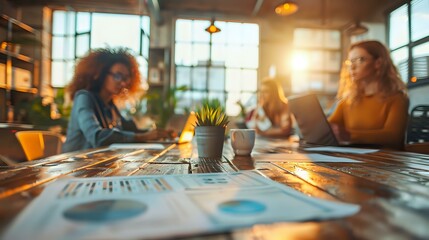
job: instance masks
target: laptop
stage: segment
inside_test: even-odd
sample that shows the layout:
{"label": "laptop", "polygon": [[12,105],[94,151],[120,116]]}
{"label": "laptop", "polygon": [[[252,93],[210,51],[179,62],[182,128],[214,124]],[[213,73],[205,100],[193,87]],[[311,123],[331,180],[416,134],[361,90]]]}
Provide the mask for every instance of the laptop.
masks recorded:
{"label": "laptop", "polygon": [[348,143],[339,143],[336,138],[334,134],[319,102],[316,95],[311,94],[309,95],[305,95],[292,97],[288,99],[289,107],[291,112],[294,116],[302,136],[301,136],[303,140],[307,143],[322,145],[336,146],[343,145],[348,145]]}
{"label": "laptop", "polygon": [[184,115],[176,115],[172,117],[166,127],[166,129],[171,129],[175,131],[180,135],[174,139],[164,139],[147,141],[147,142],[154,143],[171,144],[175,143],[178,144],[187,143],[193,140],[195,125],[197,120],[194,112],[191,112],[188,116]]}

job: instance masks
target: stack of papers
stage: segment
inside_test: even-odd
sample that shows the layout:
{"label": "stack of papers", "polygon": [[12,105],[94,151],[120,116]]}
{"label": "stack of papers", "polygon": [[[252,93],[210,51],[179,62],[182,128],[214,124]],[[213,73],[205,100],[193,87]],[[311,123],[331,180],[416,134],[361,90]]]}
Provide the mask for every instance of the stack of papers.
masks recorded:
{"label": "stack of papers", "polygon": [[206,233],[229,231],[236,228],[249,227],[255,224],[291,221],[319,220],[343,217],[356,213],[360,207],[356,205],[325,201],[309,197],[303,194],[251,171],[244,172],[185,175],[166,175],[63,179],[50,184],[15,220],[2,239],[137,239],[168,238]]}

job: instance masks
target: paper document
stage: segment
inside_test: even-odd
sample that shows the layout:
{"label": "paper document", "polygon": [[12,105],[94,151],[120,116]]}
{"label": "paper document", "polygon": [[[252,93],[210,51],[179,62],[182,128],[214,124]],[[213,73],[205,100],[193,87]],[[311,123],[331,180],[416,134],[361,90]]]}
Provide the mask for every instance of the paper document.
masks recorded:
{"label": "paper document", "polygon": [[253,158],[257,161],[267,161],[271,162],[272,161],[295,162],[339,162],[358,163],[362,161],[354,160],[349,158],[339,157],[330,156],[321,154],[311,154],[291,153],[280,153],[276,154],[252,154],[252,158]]}
{"label": "paper document", "polygon": [[114,143],[116,144],[111,144],[109,147],[109,149],[148,149],[157,150],[161,150],[165,148],[162,144],[143,143]]}
{"label": "paper document", "polygon": [[368,149],[362,148],[344,147],[326,146],[324,147],[318,147],[304,148],[304,150],[309,151],[322,151],[327,152],[346,153],[360,154],[373,153],[379,151],[378,149]]}
{"label": "paper document", "polygon": [[244,172],[182,175],[163,175],[116,177],[63,179],[50,184],[14,221],[2,239],[138,239],[171,238],[205,233],[222,232],[243,227],[249,227],[254,224],[290,221],[321,220],[348,216],[359,211],[359,206],[337,202],[333,202],[312,198],[251,171]]}

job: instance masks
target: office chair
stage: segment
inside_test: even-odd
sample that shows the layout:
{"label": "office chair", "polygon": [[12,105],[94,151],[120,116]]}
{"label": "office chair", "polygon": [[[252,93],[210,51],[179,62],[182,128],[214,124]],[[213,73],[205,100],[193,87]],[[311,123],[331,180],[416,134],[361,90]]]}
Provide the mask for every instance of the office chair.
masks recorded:
{"label": "office chair", "polygon": [[15,133],[15,134],[23,149],[27,159],[29,161],[58,154],[61,153],[62,141],[60,135],[52,132],[46,131],[20,131]]}
{"label": "office chair", "polygon": [[413,152],[424,153],[429,154],[429,105],[418,105],[412,109],[409,120],[407,132],[405,150]]}

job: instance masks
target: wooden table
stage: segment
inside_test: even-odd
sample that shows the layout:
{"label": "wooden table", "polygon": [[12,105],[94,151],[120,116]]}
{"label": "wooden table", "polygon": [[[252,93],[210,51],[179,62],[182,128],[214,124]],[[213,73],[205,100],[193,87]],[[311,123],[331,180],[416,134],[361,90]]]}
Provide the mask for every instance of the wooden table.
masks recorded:
{"label": "wooden table", "polygon": [[[360,212],[350,217],[335,220],[294,223],[280,223],[268,225],[256,225],[252,228],[242,229],[227,233],[196,236],[211,239],[429,239],[429,155],[384,150],[369,154],[355,154],[325,153],[329,155],[346,157],[362,161],[362,163],[320,163],[288,162],[286,158],[284,162],[255,161],[253,157],[233,157],[229,143],[225,144],[223,160],[215,162],[197,158],[195,143],[181,145],[167,145],[166,150],[117,150],[101,149],[64,154],[11,167],[0,167],[0,224],[2,233],[17,214],[38,195],[51,181],[64,176],[83,177],[173,174],[192,174],[214,172],[234,172],[240,170],[256,169],[273,180],[291,187],[310,196],[330,200],[359,204],[361,208]],[[258,139],[254,150],[264,152],[283,152],[288,153],[303,152],[302,147],[285,141]]]}

